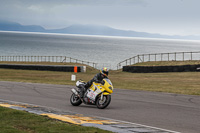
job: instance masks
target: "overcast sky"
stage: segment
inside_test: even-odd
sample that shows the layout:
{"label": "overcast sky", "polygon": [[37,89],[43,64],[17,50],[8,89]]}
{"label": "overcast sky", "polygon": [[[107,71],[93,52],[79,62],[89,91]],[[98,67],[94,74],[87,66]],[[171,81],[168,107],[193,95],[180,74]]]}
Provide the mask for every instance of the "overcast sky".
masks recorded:
{"label": "overcast sky", "polygon": [[72,24],[87,24],[104,25],[119,29],[131,30],[144,32],[165,34],[170,35],[200,35],[200,0],[0,0],[0,19],[17,22],[24,25],[40,25],[47,29],[58,28],[63,28],[68,26]]}

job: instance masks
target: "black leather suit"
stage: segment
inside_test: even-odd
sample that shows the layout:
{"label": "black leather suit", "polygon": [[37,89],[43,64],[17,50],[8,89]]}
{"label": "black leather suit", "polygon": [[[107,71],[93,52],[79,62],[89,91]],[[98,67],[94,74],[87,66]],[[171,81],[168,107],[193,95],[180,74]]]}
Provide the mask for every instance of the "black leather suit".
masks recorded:
{"label": "black leather suit", "polygon": [[98,83],[102,83],[103,79],[106,78],[105,76],[100,73],[96,74],[93,78],[94,79],[92,79],[86,83],[85,87],[87,91],[87,87],[88,89],[92,84],[94,82]]}
{"label": "black leather suit", "polygon": [[106,78],[108,78],[103,75],[104,74],[99,73],[97,74],[92,78],[94,79],[91,79],[91,80],[87,82],[85,86],[83,85],[80,86],[80,89],[81,91],[80,95],[82,98],[87,89],[91,86],[93,82],[100,83],[104,84],[103,83],[103,79]]}

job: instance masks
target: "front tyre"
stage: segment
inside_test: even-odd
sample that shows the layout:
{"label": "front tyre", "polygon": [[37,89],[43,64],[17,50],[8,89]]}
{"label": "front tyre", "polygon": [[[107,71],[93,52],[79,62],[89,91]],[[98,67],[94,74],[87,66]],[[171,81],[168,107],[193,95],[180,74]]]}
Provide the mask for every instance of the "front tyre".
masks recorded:
{"label": "front tyre", "polygon": [[76,95],[73,93],[71,96],[70,101],[73,106],[79,106],[82,102],[80,98]]}
{"label": "front tyre", "polygon": [[101,101],[101,97],[98,97],[97,102],[96,100],[96,104],[97,108],[102,109],[106,108],[110,103],[111,101],[111,95],[103,95],[103,99]]}

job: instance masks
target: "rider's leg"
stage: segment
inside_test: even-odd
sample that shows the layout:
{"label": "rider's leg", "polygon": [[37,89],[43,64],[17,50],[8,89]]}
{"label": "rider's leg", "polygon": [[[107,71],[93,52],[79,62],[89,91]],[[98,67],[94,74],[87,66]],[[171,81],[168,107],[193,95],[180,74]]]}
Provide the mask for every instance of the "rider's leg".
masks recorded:
{"label": "rider's leg", "polygon": [[93,81],[91,80],[87,82],[85,86],[86,90],[91,86]]}
{"label": "rider's leg", "polygon": [[84,85],[80,85],[80,97],[83,97],[85,92],[86,92],[85,86]]}

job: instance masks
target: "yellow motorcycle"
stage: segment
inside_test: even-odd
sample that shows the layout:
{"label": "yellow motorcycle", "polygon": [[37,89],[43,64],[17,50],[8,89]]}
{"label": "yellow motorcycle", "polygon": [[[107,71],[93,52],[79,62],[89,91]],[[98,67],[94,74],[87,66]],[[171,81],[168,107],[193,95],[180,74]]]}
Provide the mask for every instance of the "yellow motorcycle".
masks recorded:
{"label": "yellow motorcycle", "polygon": [[113,93],[113,86],[111,82],[108,78],[103,78],[104,84],[98,83],[93,82],[93,83],[90,88],[89,87],[85,93],[84,93],[83,97],[80,97],[81,90],[79,90],[84,88],[82,86],[86,84],[86,83],[81,80],[77,81],[76,84],[76,85],[78,89],[71,89],[72,93],[70,100],[71,104],[74,106],[78,106],[82,103],[91,105],[95,105],[98,107],[96,108],[103,109],[105,108],[110,104],[111,100],[111,93]]}

